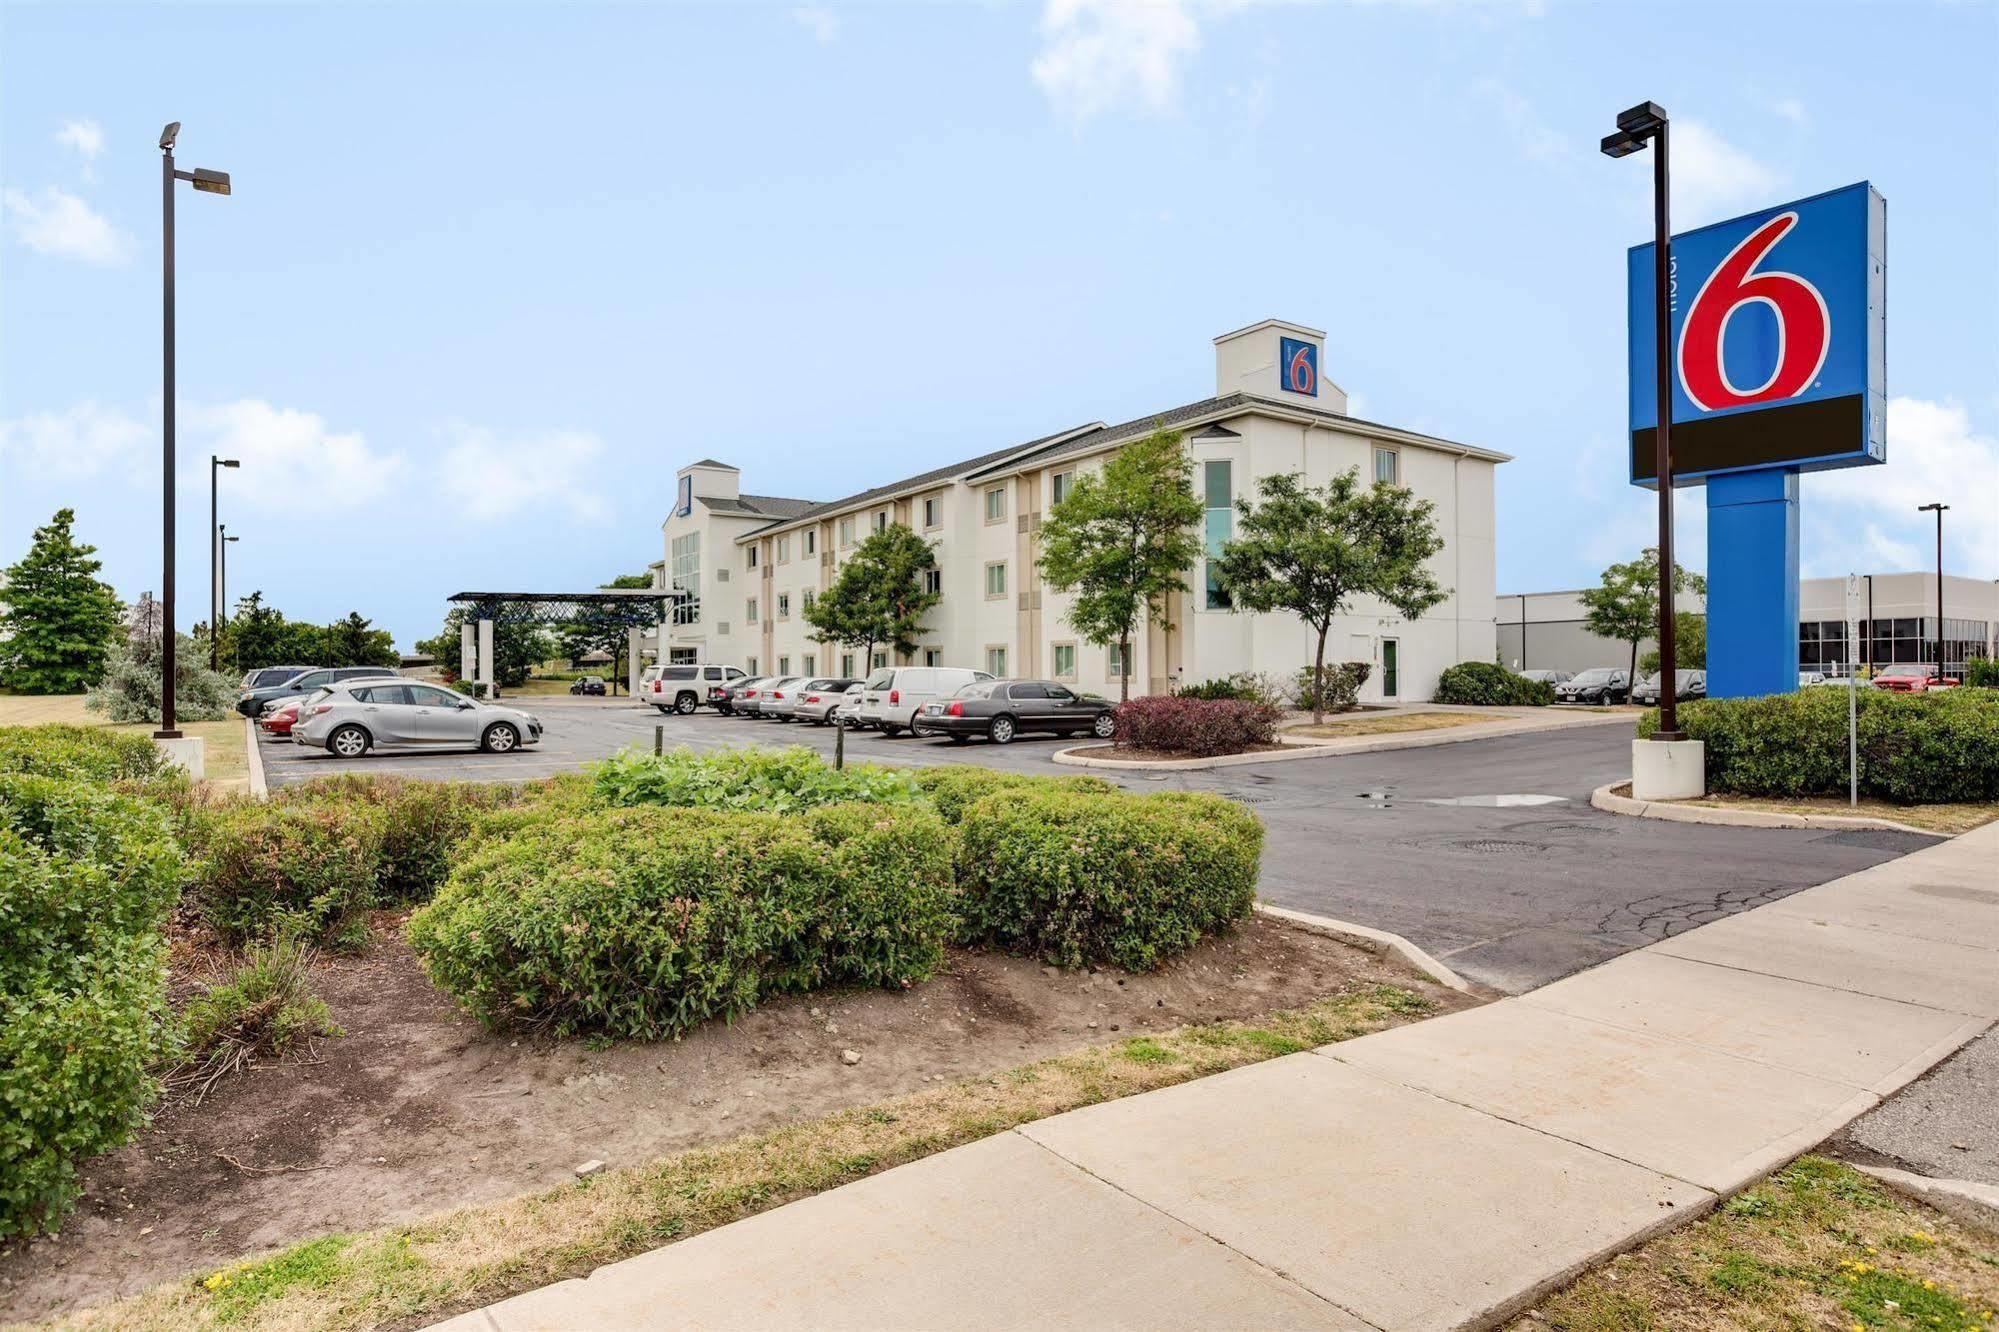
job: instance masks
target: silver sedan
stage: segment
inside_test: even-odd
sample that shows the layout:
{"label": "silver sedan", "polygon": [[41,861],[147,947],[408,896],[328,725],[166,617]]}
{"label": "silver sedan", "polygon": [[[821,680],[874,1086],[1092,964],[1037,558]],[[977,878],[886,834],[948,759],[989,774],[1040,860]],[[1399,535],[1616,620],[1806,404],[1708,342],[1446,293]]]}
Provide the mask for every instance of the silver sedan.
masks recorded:
{"label": "silver sedan", "polygon": [[356,759],[372,749],[435,749],[468,748],[503,754],[539,742],[544,728],[538,718],[524,711],[480,701],[440,687],[416,681],[365,679],[335,684],[319,691],[303,702],[291,736],[296,743],[325,750],[339,758]]}

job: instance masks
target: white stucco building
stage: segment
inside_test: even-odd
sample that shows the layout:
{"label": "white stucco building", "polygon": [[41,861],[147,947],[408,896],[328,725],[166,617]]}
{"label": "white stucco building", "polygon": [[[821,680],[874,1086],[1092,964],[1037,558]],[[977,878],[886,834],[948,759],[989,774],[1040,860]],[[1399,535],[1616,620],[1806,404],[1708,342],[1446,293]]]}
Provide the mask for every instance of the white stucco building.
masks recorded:
{"label": "white stucco building", "polygon": [[[1215,339],[1215,394],[1116,425],[1088,422],[823,503],[745,491],[738,468],[707,458],[679,469],[675,508],[663,525],[663,580],[689,594],[662,635],[666,660],[736,663],[756,672],[864,675],[869,666],[838,645],[814,643],[803,612],[862,538],[890,522],[902,523],[934,542],[941,601],[929,615],[913,663],[977,667],[999,674],[1056,678],[1085,690],[1114,693],[1119,673],[1113,648],[1090,644],[1065,623],[1070,598],[1044,586],[1036,573],[1040,523],[1066,486],[1160,424],[1183,431],[1207,514],[1203,535],[1211,550],[1233,533],[1233,500],[1255,495],[1257,477],[1299,471],[1314,485],[1348,469],[1403,485],[1434,504],[1443,547],[1430,567],[1449,598],[1416,621],[1364,600],[1336,623],[1328,641],[1328,661],[1366,660],[1375,667],[1364,698],[1425,699],[1444,668],[1460,660],[1494,660],[1494,469],[1507,455],[1348,416],[1346,392],[1320,375],[1323,332],[1269,319]],[[1191,590],[1172,599],[1170,631],[1154,624],[1134,643],[1133,692],[1152,692],[1248,669],[1289,678],[1312,659],[1312,632],[1292,615],[1235,613],[1207,590],[1205,559],[1187,574]]]}

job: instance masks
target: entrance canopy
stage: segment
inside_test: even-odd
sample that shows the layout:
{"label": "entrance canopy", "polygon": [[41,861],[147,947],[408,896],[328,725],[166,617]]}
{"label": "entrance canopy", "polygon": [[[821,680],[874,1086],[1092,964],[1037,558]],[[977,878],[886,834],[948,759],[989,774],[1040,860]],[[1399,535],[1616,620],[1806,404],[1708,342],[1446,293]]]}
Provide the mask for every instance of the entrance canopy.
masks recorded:
{"label": "entrance canopy", "polygon": [[461,629],[461,678],[482,683],[489,697],[498,695],[494,664],[494,633],[496,624],[557,625],[611,612],[627,626],[628,658],[628,693],[637,693],[640,669],[638,657],[642,621],[655,626],[665,622],[672,604],[690,594],[674,589],[596,589],[574,592],[460,592],[447,599],[469,610]]}

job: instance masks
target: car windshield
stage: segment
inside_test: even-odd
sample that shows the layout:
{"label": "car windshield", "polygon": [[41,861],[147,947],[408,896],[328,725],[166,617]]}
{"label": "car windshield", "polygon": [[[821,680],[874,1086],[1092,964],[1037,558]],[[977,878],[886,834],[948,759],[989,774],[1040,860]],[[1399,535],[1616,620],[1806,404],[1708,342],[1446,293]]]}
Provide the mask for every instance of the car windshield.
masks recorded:
{"label": "car windshield", "polygon": [[1583,672],[1575,677],[1572,683],[1587,685],[1606,683],[1612,680],[1618,673],[1607,668],[1596,668]]}

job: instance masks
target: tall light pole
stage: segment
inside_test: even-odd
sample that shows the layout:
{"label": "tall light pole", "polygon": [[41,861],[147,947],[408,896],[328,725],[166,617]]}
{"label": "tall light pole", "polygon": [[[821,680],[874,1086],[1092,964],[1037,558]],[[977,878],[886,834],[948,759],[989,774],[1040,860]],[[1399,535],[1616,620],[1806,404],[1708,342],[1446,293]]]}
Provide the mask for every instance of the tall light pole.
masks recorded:
{"label": "tall light pole", "polygon": [[211,670],[219,670],[219,629],[222,592],[220,586],[220,564],[225,555],[221,548],[223,539],[217,522],[218,514],[217,475],[220,468],[238,469],[241,460],[223,459],[211,454],[211,612],[209,624],[211,644]]}
{"label": "tall light pole", "polygon": [[1677,728],[1677,694],[1673,530],[1673,489],[1670,444],[1672,406],[1671,277],[1669,199],[1669,123],[1664,107],[1648,101],[1621,113],[1616,120],[1617,132],[1601,139],[1600,149],[1608,157],[1621,158],[1642,150],[1648,141],[1654,145],[1654,326],[1656,398],[1656,480],[1658,495],[1659,624],[1658,628],[1660,724],[1651,739],[1672,742],[1686,738]]}
{"label": "tall light pole", "polygon": [[1945,676],[1945,647],[1943,574],[1942,515],[1950,506],[1941,503],[1933,502],[1919,507],[1917,512],[1934,512],[1936,516],[1936,563],[1937,653],[1935,661],[1937,675],[1940,681]]}
{"label": "tall light pole", "polygon": [[[241,541],[240,537],[226,535],[226,525],[221,525],[218,530],[219,536],[218,544],[219,554],[218,580],[219,584],[218,598],[221,605],[226,606],[226,573],[227,545]],[[221,617],[219,613],[216,622],[219,631]]]}
{"label": "tall light pole", "polygon": [[158,145],[162,153],[163,217],[163,472],[162,726],[155,739],[178,739],[176,708],[177,683],[175,597],[175,415],[175,354],[174,185],[177,180],[189,181],[197,191],[225,195],[232,191],[227,173],[206,169],[184,172],[175,169],[173,151],[181,123],[171,122],[163,129]]}

